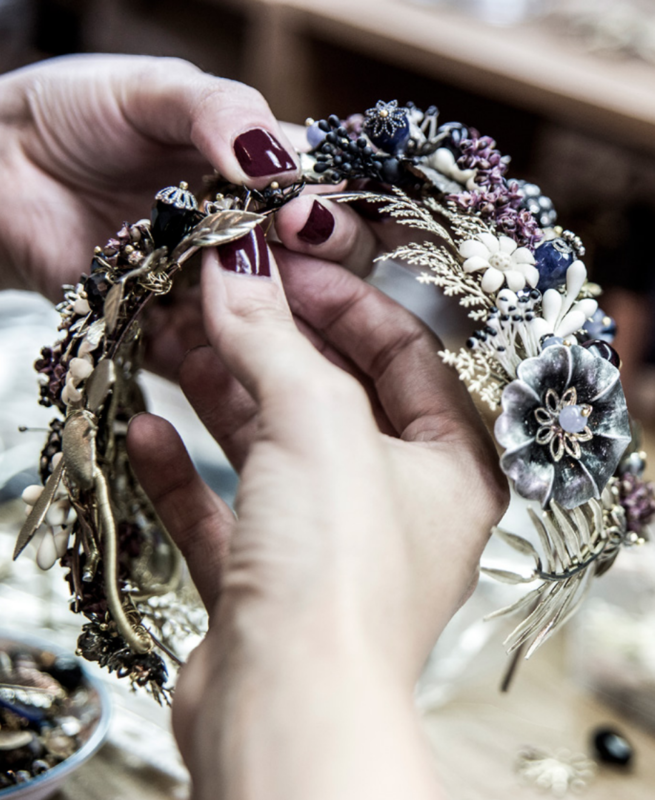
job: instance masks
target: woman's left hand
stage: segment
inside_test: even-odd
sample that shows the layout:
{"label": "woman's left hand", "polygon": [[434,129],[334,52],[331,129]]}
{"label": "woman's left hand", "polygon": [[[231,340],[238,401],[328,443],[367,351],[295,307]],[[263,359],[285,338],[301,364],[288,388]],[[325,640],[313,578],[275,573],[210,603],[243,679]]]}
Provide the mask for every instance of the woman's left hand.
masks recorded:
{"label": "woman's left hand", "polygon": [[[261,189],[274,179],[286,184],[298,178],[298,166],[293,147],[260,93],[244,84],[211,76],[180,59],[109,55],[68,57],[38,64],[3,76],[0,80],[0,182],[6,193],[0,206],[0,287],[37,290],[56,303],[62,299],[62,283],[76,283],[83,272],[89,272],[94,246],[102,245],[127,221],[134,222],[148,214],[157,190],[185,179],[192,186],[200,186],[202,176],[216,169],[229,181]],[[196,295],[166,308],[166,321],[152,341],[149,365],[172,377],[188,348],[205,341]],[[257,148],[257,137],[268,145]]]}

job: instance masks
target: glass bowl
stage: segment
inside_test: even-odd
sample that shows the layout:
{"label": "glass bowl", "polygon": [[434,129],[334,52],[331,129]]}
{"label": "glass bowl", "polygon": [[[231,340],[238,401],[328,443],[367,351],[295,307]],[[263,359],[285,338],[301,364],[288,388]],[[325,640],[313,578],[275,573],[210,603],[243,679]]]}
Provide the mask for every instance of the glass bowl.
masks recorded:
{"label": "glass bowl", "polygon": [[[45,772],[19,784],[0,789],[0,800],[43,800],[53,794],[69,776],[94,754],[100,747],[107,735],[111,713],[110,700],[106,689],[97,679],[92,677],[83,665],[78,662],[82,672],[82,687],[88,692],[88,697],[83,706],[78,707],[80,712],[94,708],[98,710],[96,716],[79,734],[82,744],[74,753]],[[71,654],[65,650],[37,637],[18,635],[14,632],[0,629],[0,650],[20,648],[20,650],[35,656],[46,653],[58,657],[70,658]]]}

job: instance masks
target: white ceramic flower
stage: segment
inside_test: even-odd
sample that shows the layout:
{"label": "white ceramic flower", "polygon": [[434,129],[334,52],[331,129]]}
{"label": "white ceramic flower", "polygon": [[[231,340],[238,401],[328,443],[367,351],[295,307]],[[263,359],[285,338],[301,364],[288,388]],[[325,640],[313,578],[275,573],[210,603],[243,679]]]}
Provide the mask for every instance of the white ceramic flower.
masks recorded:
{"label": "white ceramic flower", "polygon": [[462,185],[469,191],[473,191],[477,187],[475,183],[476,170],[472,169],[462,170],[459,166],[453,153],[447,148],[439,148],[425,160],[426,165],[435,169],[452,180]]}
{"label": "white ceramic flower", "polygon": [[494,293],[505,283],[514,292],[524,289],[527,283],[532,288],[536,287],[540,277],[531,251],[525,247],[519,247],[513,239],[502,235],[497,237],[489,233],[479,233],[475,239],[467,240],[460,245],[459,252],[464,259],[463,269],[467,272],[485,271],[480,287],[487,293]]}

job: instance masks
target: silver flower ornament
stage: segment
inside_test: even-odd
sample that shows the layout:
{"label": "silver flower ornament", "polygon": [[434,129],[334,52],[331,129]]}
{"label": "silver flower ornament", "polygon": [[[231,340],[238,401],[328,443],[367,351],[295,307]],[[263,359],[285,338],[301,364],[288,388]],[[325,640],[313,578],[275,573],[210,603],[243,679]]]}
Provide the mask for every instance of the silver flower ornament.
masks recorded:
{"label": "silver flower ornament", "polygon": [[496,421],[495,438],[505,450],[500,462],[503,470],[514,482],[517,492],[526,499],[538,500],[545,508],[554,498],[563,508],[571,509],[593,498],[598,498],[617,467],[620,459],[631,439],[628,412],[618,370],[612,364],[580,346],[552,345],[536,357],[524,360],[517,368],[517,379],[505,388],[501,399],[503,412]]}

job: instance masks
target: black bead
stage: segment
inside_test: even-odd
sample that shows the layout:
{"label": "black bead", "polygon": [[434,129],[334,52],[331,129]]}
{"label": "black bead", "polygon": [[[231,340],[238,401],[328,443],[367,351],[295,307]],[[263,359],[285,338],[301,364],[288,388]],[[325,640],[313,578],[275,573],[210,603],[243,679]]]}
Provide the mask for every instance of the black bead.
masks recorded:
{"label": "black bead", "polygon": [[397,159],[392,157],[384,161],[382,168],[382,178],[386,183],[394,184],[398,182],[400,177],[400,163]]}
{"label": "black bead", "polygon": [[595,730],[592,734],[592,743],[596,754],[601,762],[622,767],[626,767],[631,763],[634,753],[633,747],[623,735],[615,729],[602,727]]}
{"label": "black bead", "polygon": [[180,208],[158,199],[151,210],[151,230],[154,243],[157,248],[166,246],[170,252],[195,225],[201,216],[196,210]]}
{"label": "black bead", "polygon": [[597,356],[606,360],[618,369],[622,363],[618,353],[610,344],[603,340],[598,340],[592,339],[582,343],[582,346]]}
{"label": "black bead", "polygon": [[83,678],[83,673],[81,668],[76,659],[69,656],[59,656],[54,661],[47,669],[44,669],[68,691],[74,691],[82,684]]}

